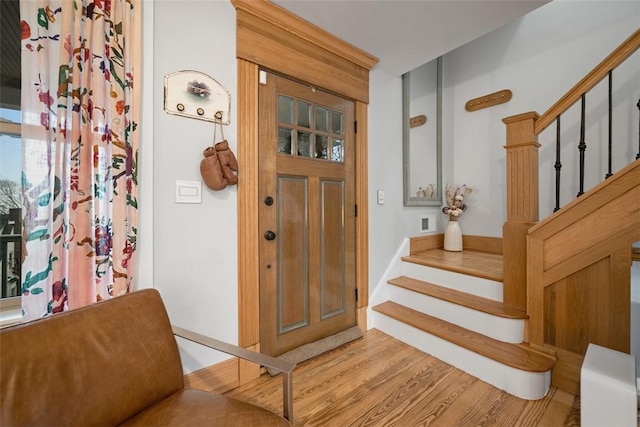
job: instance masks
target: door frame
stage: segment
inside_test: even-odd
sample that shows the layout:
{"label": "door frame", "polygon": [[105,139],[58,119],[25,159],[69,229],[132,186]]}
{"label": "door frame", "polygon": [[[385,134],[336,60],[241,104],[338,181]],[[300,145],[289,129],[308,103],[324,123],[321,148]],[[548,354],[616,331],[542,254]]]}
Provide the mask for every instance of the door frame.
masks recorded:
{"label": "door frame", "polygon": [[[238,198],[238,346],[260,351],[259,316],[259,252],[258,189],[259,175],[258,152],[258,101],[259,69],[264,68],[319,87],[355,101],[354,115],[358,126],[355,135],[355,197],[358,210],[356,220],[356,287],[358,294],[356,305],[357,326],[366,331],[366,311],[368,304],[368,196],[367,143],[369,87],[369,70],[377,63],[377,59],[268,1],[242,0],[230,0],[236,9],[237,91],[238,127],[237,131],[238,145],[237,150],[239,167]],[[239,361],[239,384],[243,384],[259,376],[259,366]]]}

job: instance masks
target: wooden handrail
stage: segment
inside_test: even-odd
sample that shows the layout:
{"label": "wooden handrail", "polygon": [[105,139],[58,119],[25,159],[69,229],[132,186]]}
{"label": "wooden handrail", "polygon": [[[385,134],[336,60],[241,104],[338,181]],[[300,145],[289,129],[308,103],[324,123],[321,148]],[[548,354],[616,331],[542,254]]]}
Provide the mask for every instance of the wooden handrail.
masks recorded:
{"label": "wooden handrail", "polygon": [[570,108],[573,104],[579,100],[582,95],[590,90],[608,75],[609,71],[615,68],[623,62],[640,47],[640,29],[635,32],[569,91],[537,120],[535,126],[535,134],[538,135],[552,123],[556,120],[556,118]]}

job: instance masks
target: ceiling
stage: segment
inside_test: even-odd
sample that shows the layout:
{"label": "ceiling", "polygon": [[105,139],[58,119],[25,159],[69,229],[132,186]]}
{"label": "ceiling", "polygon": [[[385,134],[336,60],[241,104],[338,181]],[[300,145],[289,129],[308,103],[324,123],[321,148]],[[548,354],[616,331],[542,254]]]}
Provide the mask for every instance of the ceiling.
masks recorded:
{"label": "ceiling", "polygon": [[550,0],[342,0],[270,0],[280,6],[379,59],[378,67],[390,74],[398,76],[459,47],[549,2]]}
{"label": "ceiling", "polygon": [[[551,0],[271,0],[276,4],[378,58],[380,62],[377,66],[392,75],[398,76],[493,30],[541,6]],[[2,25],[0,49],[2,57],[0,64],[0,79],[3,87],[20,87],[19,28],[15,23],[19,21],[19,0],[0,0]]]}

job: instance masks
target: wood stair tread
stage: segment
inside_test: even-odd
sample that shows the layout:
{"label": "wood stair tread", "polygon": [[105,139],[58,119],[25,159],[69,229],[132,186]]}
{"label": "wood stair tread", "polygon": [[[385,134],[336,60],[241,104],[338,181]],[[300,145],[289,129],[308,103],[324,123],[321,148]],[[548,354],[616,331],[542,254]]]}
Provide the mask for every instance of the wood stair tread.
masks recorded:
{"label": "wood stair tread", "polygon": [[529,349],[526,344],[512,344],[499,341],[431,316],[390,301],[374,306],[373,310],[416,328],[508,366],[528,372],[545,372],[550,370],[555,363],[554,359]]}
{"label": "wood stair tread", "polygon": [[452,252],[441,249],[431,249],[402,257],[403,261],[427,266],[469,275],[499,282],[503,282],[503,255],[490,253],[468,250],[464,250],[461,252]]}
{"label": "wood stair tread", "polygon": [[388,283],[425,295],[473,309],[504,318],[515,319],[527,319],[528,315],[522,310],[504,306],[502,302],[474,295],[464,292],[404,276],[401,276],[388,280]]}

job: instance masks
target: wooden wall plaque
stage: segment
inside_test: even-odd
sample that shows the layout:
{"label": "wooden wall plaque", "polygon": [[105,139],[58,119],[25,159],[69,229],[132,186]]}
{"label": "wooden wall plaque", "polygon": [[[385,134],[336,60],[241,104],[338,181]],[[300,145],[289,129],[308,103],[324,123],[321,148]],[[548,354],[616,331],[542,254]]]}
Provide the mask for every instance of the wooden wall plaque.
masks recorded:
{"label": "wooden wall plaque", "polygon": [[508,102],[512,97],[512,92],[507,89],[494,93],[476,98],[468,101],[465,105],[465,109],[470,112],[497,105]]}
{"label": "wooden wall plaque", "polygon": [[425,124],[427,119],[425,115],[421,115],[410,118],[409,123],[410,128],[414,128]]}

